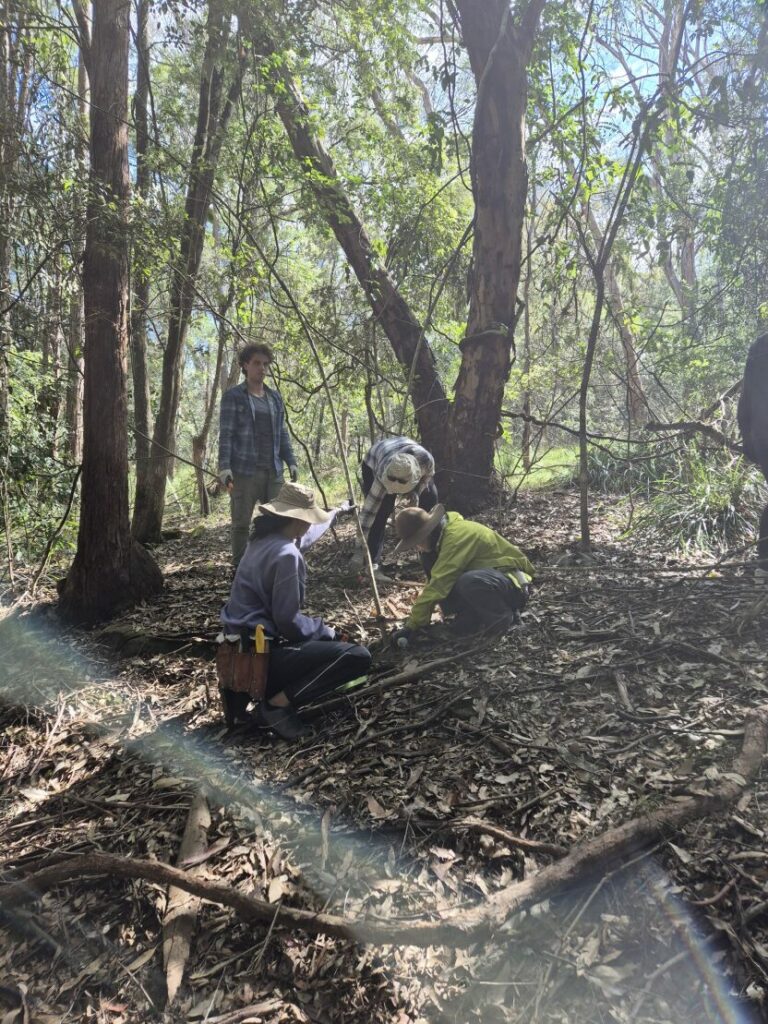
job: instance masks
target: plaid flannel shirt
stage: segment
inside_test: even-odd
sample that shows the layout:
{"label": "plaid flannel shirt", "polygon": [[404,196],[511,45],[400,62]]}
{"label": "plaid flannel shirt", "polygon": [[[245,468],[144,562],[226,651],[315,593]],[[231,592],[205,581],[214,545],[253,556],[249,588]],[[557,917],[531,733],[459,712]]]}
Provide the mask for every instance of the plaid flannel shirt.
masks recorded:
{"label": "plaid flannel shirt", "polygon": [[[221,400],[219,440],[219,473],[229,469],[233,474],[255,475],[259,469],[257,455],[258,448],[255,432],[254,418],[248,395],[247,384],[244,382],[226,391]],[[292,467],[296,462],[286,425],[284,405],[278,392],[264,385],[264,393],[267,398],[272,425],[272,439],[273,445],[272,458],[274,471],[279,477],[283,471],[283,463]]]}
{"label": "plaid flannel shirt", "polygon": [[382,482],[388,465],[396,454],[404,453],[412,455],[418,463],[422,471],[421,479],[411,493],[418,495],[427,485],[434,475],[435,467],[433,455],[416,442],[406,437],[393,437],[376,442],[364,456],[363,461],[373,472],[374,478],[371,488],[365,499],[359,514],[360,524],[366,539],[384,498],[388,493]]}

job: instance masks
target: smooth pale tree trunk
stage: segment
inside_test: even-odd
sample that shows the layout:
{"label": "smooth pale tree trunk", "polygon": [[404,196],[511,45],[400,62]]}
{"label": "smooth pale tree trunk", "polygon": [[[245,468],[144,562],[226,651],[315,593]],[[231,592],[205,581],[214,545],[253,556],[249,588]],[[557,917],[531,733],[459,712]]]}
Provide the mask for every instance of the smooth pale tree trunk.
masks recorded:
{"label": "smooth pale tree trunk", "polygon": [[513,13],[507,0],[456,0],[462,38],[468,53],[477,88],[472,137],[471,177],[475,210],[475,223],[467,331],[461,344],[462,360],[454,391],[449,430],[448,471],[439,479],[441,494],[446,493],[455,507],[469,509],[486,499],[493,469],[494,443],[500,431],[500,416],[505,386],[511,366],[516,305],[521,269],[521,251],[528,182],[525,148],[527,93],[527,68],[545,0],[533,0]]}
{"label": "smooth pale tree trunk", "polygon": [[[67,345],[67,382],[65,416],[67,436],[67,450],[72,461],[79,464],[82,458],[83,433],[84,353],[85,340],[84,335],[85,318],[82,279],[82,264],[85,246],[86,205],[84,200],[77,204],[73,233],[74,277],[74,286],[70,294]],[[89,119],[88,114],[88,79],[82,51],[79,55],[76,108],[78,121],[75,137],[77,169],[81,180],[87,180],[89,159],[88,150]]]}
{"label": "smooth pale tree trunk", "polygon": [[93,33],[87,57],[91,94],[90,117],[91,198],[89,203],[84,262],[85,340],[84,443],[80,518],[76,556],[61,591],[60,610],[65,619],[87,623],[107,618],[118,609],[161,590],[163,576],[144,548],[131,542],[128,511],[127,406],[128,290],[128,250],[127,205],[129,188],[127,114],[128,84],[129,9],[124,0],[97,0],[93,5]]}
{"label": "smooth pale tree trunk", "polygon": [[[137,496],[133,525],[134,536],[144,542],[160,542],[162,531],[169,452],[174,450],[175,426],[180,402],[184,344],[196,294],[196,282],[203,250],[206,222],[216,170],[228,123],[239,93],[245,64],[242,58],[238,60],[230,47],[230,8],[219,0],[209,0],[206,49],[202,67],[197,123],[185,203],[185,214],[178,251],[172,270],[169,324],[163,359],[161,387],[149,459],[150,485],[146,498]],[[227,68],[233,63],[236,69],[228,84]]]}
{"label": "smooth pale tree trunk", "polygon": [[83,377],[84,369],[83,348],[84,314],[82,290],[78,285],[70,298],[69,325],[69,336],[67,362],[67,381],[65,415],[67,435],[67,449],[69,456],[74,463],[80,463],[82,456],[83,407]]}
{"label": "smooth pale tree trunk", "polygon": [[532,435],[530,418],[531,414],[531,393],[529,385],[529,376],[531,369],[531,344],[530,299],[533,275],[532,260],[532,240],[535,227],[536,206],[535,189],[531,206],[532,210],[526,232],[526,266],[523,287],[523,371],[526,381],[522,396],[522,410],[524,417],[522,428],[521,454],[523,467],[526,473],[532,468]]}
{"label": "smooth pale tree trunk", "polygon": [[[134,508],[146,506],[150,500],[151,486],[150,463],[151,413],[149,379],[147,364],[147,326],[150,284],[148,269],[142,265],[141,255],[134,246],[132,272],[133,292],[131,314],[131,365],[133,389],[133,412],[136,476]],[[136,193],[142,201],[148,196],[150,188],[148,110],[150,82],[149,73],[149,0],[138,0],[136,36],[136,87],[133,106],[134,111],[136,158]]]}

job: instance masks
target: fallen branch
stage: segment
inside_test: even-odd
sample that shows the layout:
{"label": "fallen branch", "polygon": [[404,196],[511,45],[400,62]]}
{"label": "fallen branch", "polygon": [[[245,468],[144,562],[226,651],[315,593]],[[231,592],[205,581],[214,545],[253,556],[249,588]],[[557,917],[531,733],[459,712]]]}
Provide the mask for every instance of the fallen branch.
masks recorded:
{"label": "fallen branch", "polygon": [[379,679],[368,685],[362,685],[342,696],[336,697],[311,705],[312,709],[316,709],[325,713],[340,707],[348,705],[350,701],[362,697],[367,697],[415,680],[443,666],[471,656],[486,648],[476,647],[471,649],[460,650],[453,655],[414,665],[398,673]]}
{"label": "fallen branch", "polygon": [[668,836],[691,821],[715,813],[734,803],[757,775],[768,744],[768,706],[763,706],[747,715],[741,752],[710,792],[673,800],[657,810],[629,821],[575,847],[566,857],[531,877],[504,888],[485,903],[468,912],[462,908],[435,919],[403,920],[349,919],[330,914],[282,906],[277,913],[275,905],[247,895],[227,885],[196,878],[165,864],[100,854],[72,858],[32,874],[27,878],[0,888],[0,907],[7,910],[34,900],[53,886],[88,877],[108,876],[139,879],[166,885],[174,885],[206,900],[234,909],[243,919],[268,925],[274,920],[276,930],[299,929],[311,935],[321,934],[344,937],[359,943],[425,946],[447,944],[463,947],[484,940],[512,916],[600,872],[620,869],[637,856],[638,851]]}
{"label": "fallen branch", "polygon": [[689,434],[694,433],[699,433],[720,444],[735,454],[744,455],[743,447],[728,438],[720,431],[710,425],[697,420],[681,421],[671,423],[649,422],[645,424],[643,429],[650,432],[676,432]]}
{"label": "fallen branch", "polygon": [[[166,909],[163,920],[163,961],[166,974],[167,1002],[169,1006],[173,1002],[183,978],[185,967],[189,957],[201,900],[172,885],[169,889]],[[198,858],[207,848],[207,834],[211,821],[210,814],[205,797],[199,791],[193,798],[178,855],[178,864],[186,863],[190,858]]]}
{"label": "fallen branch", "polygon": [[524,838],[516,835],[501,827],[481,819],[467,818],[453,822],[453,827],[466,829],[490,836],[516,848],[529,852],[537,852],[544,853],[557,858],[561,858],[567,855],[568,851],[564,847],[554,844]]}

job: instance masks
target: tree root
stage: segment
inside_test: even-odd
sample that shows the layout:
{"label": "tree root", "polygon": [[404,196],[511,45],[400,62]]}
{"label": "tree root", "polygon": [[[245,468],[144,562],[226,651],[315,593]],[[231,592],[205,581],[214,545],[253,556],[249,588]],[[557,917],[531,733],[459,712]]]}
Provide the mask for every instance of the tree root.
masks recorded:
{"label": "tree root", "polygon": [[283,931],[297,929],[313,935],[341,936],[359,943],[425,946],[446,944],[463,947],[486,939],[510,917],[600,872],[619,869],[643,849],[692,821],[712,814],[735,802],[758,773],[768,743],[768,704],[751,712],[746,718],[743,745],[732,767],[709,792],[672,800],[659,809],[631,820],[575,847],[568,855],[529,878],[512,884],[472,911],[452,911],[440,918],[415,920],[348,919],[334,915],[272,904],[244,894],[228,885],[208,881],[163,864],[100,854],[72,858],[0,888],[0,907],[7,909],[36,900],[49,887],[86,877],[107,876],[142,879],[164,885],[174,885],[205,900],[229,907],[245,920],[259,922]]}

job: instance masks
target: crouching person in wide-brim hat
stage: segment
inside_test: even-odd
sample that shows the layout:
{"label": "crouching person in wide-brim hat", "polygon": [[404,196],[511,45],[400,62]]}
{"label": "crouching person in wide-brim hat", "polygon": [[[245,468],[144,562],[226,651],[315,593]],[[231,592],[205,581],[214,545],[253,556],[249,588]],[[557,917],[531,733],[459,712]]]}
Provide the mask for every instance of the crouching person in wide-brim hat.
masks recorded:
{"label": "crouching person in wide-brim hat", "polygon": [[534,575],[533,565],[519,548],[488,527],[465,519],[457,512],[447,512],[439,503],[429,513],[419,508],[403,509],[396,518],[395,527],[399,542],[395,551],[419,550],[430,581],[415,602],[404,628],[396,631],[392,639],[401,647],[407,646],[414,631],[429,625],[434,607],[439,604],[444,614],[455,616],[450,632],[451,636],[464,637],[486,632],[498,636],[515,623],[527,602],[529,585]]}
{"label": "crouching person in wide-brim hat", "polygon": [[[339,510],[325,511],[316,504],[313,490],[295,483],[286,483],[272,501],[259,506],[259,515],[254,519],[248,545],[239,563],[229,598],[221,613],[221,620],[226,634],[253,634],[261,625],[269,645],[269,664],[265,695],[253,713],[256,723],[272,729],[286,739],[295,739],[310,731],[297,712],[298,708],[343,684],[366,674],[372,658],[365,647],[342,641],[339,632],[321,620],[304,614],[306,567],[302,552],[329,528]],[[238,716],[243,717],[248,701],[247,695],[233,694],[242,701]]]}

